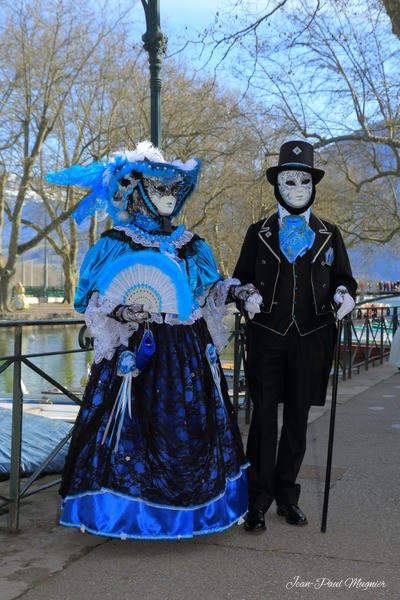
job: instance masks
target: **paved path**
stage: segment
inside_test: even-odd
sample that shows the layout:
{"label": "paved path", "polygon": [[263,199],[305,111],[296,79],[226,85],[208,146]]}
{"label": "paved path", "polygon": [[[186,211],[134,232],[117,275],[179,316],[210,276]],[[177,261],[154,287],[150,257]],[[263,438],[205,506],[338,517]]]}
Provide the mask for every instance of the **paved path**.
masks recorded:
{"label": "paved path", "polygon": [[[255,535],[245,532],[241,526],[235,526],[225,533],[177,542],[125,541],[105,539],[58,526],[59,502],[56,491],[51,490],[26,499],[22,504],[20,533],[13,535],[0,532],[0,600],[51,600],[233,600],[340,599],[397,600],[400,596],[400,520],[399,515],[400,371],[386,363],[339,384],[339,389],[327,533],[320,532],[323,500],[327,440],[329,428],[329,407],[311,410],[308,437],[308,448],[300,476],[302,486],[301,505],[309,520],[309,525],[301,528],[290,526],[272,510],[267,514],[267,533]],[[248,427],[241,425],[244,437]]]}
{"label": "paved path", "polygon": [[0,312],[0,321],[9,320],[23,321],[24,320],[35,320],[58,319],[70,318],[81,319],[82,315],[75,311],[74,307],[70,304],[56,303],[50,303],[30,304],[29,308],[17,311]]}

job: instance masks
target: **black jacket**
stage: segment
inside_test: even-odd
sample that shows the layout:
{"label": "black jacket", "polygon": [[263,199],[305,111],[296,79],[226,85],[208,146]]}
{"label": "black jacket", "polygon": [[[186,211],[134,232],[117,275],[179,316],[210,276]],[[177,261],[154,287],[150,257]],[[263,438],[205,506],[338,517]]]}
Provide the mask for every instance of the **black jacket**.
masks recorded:
{"label": "black jacket", "polygon": [[[346,249],[342,237],[338,228],[311,213],[309,225],[316,234],[312,247],[304,256],[310,265],[307,272],[307,283],[310,301],[309,312],[315,322],[309,322],[304,326],[310,330],[326,322],[324,315],[332,319],[333,307],[333,297],[338,286],[344,285],[355,299],[357,284],[353,277]],[[278,212],[250,226],[247,232],[233,276],[240,280],[242,284],[253,283],[263,297],[262,313],[255,315],[253,322],[275,329],[273,325],[278,303],[284,304],[283,299],[277,297],[278,290],[283,293],[279,278],[288,265],[287,259],[282,254],[279,247],[279,227]],[[287,290],[288,295],[293,290]]]}

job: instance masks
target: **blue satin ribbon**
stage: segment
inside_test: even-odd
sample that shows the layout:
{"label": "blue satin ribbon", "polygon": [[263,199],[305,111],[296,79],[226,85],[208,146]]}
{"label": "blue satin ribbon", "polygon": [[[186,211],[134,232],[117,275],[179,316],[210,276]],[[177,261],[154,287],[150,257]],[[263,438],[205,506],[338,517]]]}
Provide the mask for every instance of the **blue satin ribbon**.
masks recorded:
{"label": "blue satin ribbon", "polygon": [[309,227],[304,216],[289,215],[282,218],[282,225],[279,231],[279,235],[280,249],[290,263],[294,262],[298,256],[303,256],[307,250],[311,248],[316,236],[315,232]]}
{"label": "blue satin ribbon", "polygon": [[143,500],[120,495],[108,490],[67,497],[64,501],[60,523],[66,526],[80,528],[82,532],[87,531],[92,534],[123,539],[180,539],[222,531],[233,525],[247,512],[247,472],[243,470],[236,479],[227,481],[225,492],[219,497],[207,504],[201,506],[188,508],[160,506],[147,503]]}

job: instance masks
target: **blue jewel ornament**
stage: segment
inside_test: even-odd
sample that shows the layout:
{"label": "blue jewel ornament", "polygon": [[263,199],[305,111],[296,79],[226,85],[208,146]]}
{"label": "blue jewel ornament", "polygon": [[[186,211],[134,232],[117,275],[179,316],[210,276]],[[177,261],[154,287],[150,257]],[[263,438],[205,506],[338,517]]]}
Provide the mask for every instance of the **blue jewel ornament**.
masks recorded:
{"label": "blue jewel ornament", "polygon": [[325,253],[325,261],[324,261],[326,265],[332,266],[334,259],[334,251],[332,247],[330,247]]}
{"label": "blue jewel ornament", "polygon": [[206,348],[207,356],[208,360],[210,364],[216,364],[217,362],[217,357],[216,348],[214,345],[210,344],[208,344]]}
{"label": "blue jewel ornament", "polygon": [[124,351],[120,356],[118,362],[118,375],[124,376],[130,373],[134,376],[138,373],[135,372],[138,371],[136,357],[136,355],[130,351]]}

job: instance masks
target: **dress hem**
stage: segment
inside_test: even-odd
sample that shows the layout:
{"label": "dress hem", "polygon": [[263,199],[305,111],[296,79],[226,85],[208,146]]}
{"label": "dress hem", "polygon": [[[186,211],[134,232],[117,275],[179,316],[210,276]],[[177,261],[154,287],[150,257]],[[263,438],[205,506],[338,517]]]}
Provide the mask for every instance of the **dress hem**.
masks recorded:
{"label": "dress hem", "polygon": [[109,491],[98,492],[64,499],[60,521],[61,525],[78,529],[100,536],[124,539],[182,539],[224,531],[239,521],[247,511],[247,478],[245,470],[241,470],[241,474],[232,481],[228,480],[224,493],[205,505],[180,510],[175,507],[170,507],[150,505],[143,500],[122,496]]}
{"label": "dress hem", "polygon": [[190,534],[167,536],[168,535],[152,536],[129,534],[124,534],[110,533],[98,531],[82,525],[82,524],[69,523],[60,519],[59,524],[66,527],[80,529],[82,533],[88,532],[88,533],[102,537],[106,537],[123,540],[127,539],[146,540],[176,540],[191,539],[194,537],[216,533],[219,533],[225,531],[236,524],[247,514],[247,508],[243,513],[228,524],[217,528],[212,528],[202,531],[194,531],[191,536]]}

